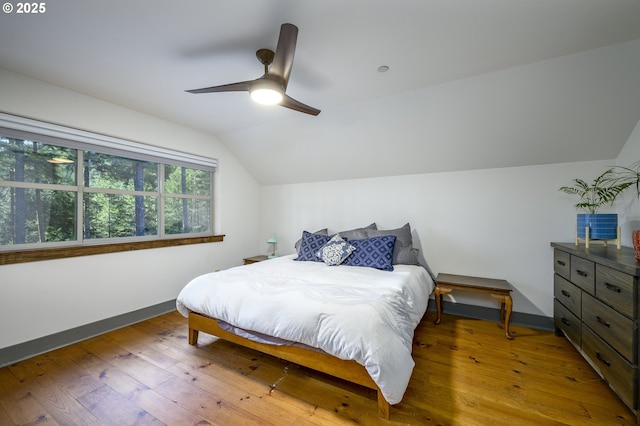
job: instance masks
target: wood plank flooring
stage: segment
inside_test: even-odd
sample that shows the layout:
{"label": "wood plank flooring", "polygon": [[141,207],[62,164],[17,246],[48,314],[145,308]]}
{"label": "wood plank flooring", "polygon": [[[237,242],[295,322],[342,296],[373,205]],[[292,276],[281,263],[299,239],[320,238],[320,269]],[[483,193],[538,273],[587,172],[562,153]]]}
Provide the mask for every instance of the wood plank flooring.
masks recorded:
{"label": "wood plank flooring", "polygon": [[202,334],[197,348],[187,345],[187,320],[174,312],[74,344],[0,369],[0,425],[280,425],[472,425],[633,425],[637,419],[567,342],[553,333],[512,326],[513,341],[508,341],[497,323],[445,315],[439,327],[434,325],[435,314],[429,312],[416,331],[413,353],[417,365],[402,403],[392,406],[390,422],[377,419],[375,392]]}

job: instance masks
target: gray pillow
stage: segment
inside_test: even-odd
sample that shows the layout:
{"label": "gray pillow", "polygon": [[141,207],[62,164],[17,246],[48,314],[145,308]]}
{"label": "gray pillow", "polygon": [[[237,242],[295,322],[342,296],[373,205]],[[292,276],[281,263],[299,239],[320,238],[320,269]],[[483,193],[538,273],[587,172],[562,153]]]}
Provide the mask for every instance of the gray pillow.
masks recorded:
{"label": "gray pillow", "polygon": [[368,238],[388,235],[392,235],[396,236],[396,240],[393,255],[393,265],[398,264],[419,265],[418,259],[416,253],[412,249],[412,243],[411,228],[409,222],[400,228],[391,230],[373,230],[371,229],[367,230],[367,234]]}
{"label": "gray pillow", "polygon": [[368,238],[367,231],[372,230],[378,229],[376,223],[373,223],[365,227],[352,229],[353,230],[340,231],[339,233],[342,238],[349,240],[355,240],[364,239]]}
{"label": "gray pillow", "polygon": [[[328,235],[328,230],[329,229],[326,228],[313,232],[313,234],[324,235]],[[296,252],[299,252],[299,249],[302,239],[301,237],[294,245]]]}

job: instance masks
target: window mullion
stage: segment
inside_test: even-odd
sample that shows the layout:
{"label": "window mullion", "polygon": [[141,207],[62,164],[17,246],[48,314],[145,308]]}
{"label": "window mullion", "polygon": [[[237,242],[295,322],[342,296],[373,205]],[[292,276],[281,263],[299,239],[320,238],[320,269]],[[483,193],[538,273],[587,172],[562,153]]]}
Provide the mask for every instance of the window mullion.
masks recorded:
{"label": "window mullion", "polygon": [[142,196],[157,196],[158,192],[144,191],[127,190],[104,188],[84,188],[84,193],[97,193],[119,195]]}
{"label": "window mullion", "polygon": [[212,197],[210,195],[206,195],[188,194],[170,194],[170,198],[187,199],[204,200],[208,200]]}
{"label": "window mullion", "polygon": [[210,231],[213,233],[215,229],[215,220],[214,199],[214,195],[215,173],[210,173],[210,185],[209,198],[210,220]]}
{"label": "window mullion", "polygon": [[72,191],[77,191],[77,186],[55,184],[39,183],[31,182],[9,181],[0,181],[0,187],[10,187],[17,188],[34,189],[51,190]]}
{"label": "window mullion", "polygon": [[165,211],[164,207],[165,195],[164,186],[165,172],[165,168],[163,164],[158,163],[158,227],[158,234],[160,238],[165,238]]}
{"label": "window mullion", "polygon": [[84,239],[84,224],[85,220],[84,215],[84,154],[82,150],[77,150],[76,159],[77,157],[76,177],[77,187],[76,226],[76,238],[79,243],[83,245]]}

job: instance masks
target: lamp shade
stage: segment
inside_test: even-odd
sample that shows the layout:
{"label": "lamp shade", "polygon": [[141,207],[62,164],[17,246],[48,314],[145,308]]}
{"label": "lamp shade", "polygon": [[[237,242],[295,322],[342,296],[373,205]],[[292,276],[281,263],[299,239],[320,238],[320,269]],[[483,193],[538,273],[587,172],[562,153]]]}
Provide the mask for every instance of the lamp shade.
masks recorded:
{"label": "lamp shade", "polygon": [[272,246],[272,253],[267,257],[272,258],[276,257],[276,249],[277,241],[275,237],[271,237],[267,240],[267,244],[271,244]]}
{"label": "lamp shade", "polygon": [[280,103],[282,101],[284,93],[283,87],[271,80],[265,79],[260,79],[251,86],[250,93],[251,97],[255,102],[266,105],[272,105]]}

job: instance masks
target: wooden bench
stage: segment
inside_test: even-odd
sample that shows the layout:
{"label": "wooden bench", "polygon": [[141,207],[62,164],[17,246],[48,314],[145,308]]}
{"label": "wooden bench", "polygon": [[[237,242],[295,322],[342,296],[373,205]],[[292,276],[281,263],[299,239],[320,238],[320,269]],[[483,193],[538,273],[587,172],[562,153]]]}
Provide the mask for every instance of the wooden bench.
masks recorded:
{"label": "wooden bench", "polygon": [[509,325],[512,309],[512,299],[510,293],[512,291],[509,283],[503,280],[441,273],[436,278],[435,295],[437,314],[436,325],[440,324],[441,320],[442,306],[442,296],[451,292],[455,289],[470,291],[480,292],[489,294],[501,302],[500,319],[504,324],[505,334],[508,339],[514,339],[509,330]]}

